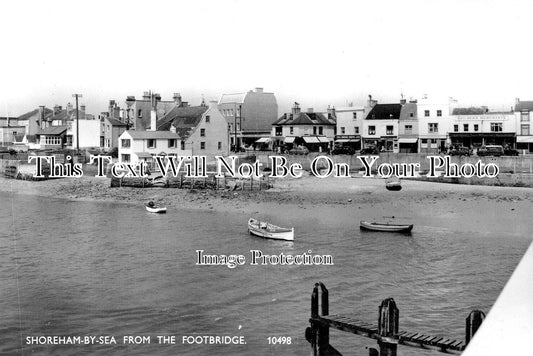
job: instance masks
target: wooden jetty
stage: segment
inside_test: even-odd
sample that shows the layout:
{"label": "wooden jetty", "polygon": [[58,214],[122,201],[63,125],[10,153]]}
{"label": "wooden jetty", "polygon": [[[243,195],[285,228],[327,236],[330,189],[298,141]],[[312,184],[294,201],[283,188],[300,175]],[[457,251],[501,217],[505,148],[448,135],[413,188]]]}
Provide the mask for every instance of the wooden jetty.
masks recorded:
{"label": "wooden jetty", "polygon": [[309,319],[311,326],[306,329],[305,337],[311,344],[314,356],[337,356],[342,355],[329,344],[329,334],[330,328],[343,331],[377,340],[379,351],[373,348],[369,349],[369,356],[397,356],[397,345],[402,345],[427,349],[432,349],[447,353],[460,354],[464,349],[481,324],[485,316],[483,312],[476,310],[471,312],[466,321],[466,337],[464,341],[443,337],[427,335],[423,333],[399,330],[399,311],[393,298],[384,299],[379,307],[378,323],[374,324],[359,320],[356,314],[329,314],[329,300],[328,291],[323,283],[316,283],[311,296],[311,318]]}

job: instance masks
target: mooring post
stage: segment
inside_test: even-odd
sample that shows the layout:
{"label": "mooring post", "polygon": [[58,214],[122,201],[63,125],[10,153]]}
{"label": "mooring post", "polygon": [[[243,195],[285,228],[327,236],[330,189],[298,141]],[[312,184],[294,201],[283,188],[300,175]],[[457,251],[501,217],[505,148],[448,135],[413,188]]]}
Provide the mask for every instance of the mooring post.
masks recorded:
{"label": "mooring post", "polygon": [[379,309],[378,326],[378,343],[380,350],[379,356],[397,356],[397,350],[398,340],[394,337],[398,334],[399,316],[399,311],[395,303],[393,298],[387,298],[381,302]]}
{"label": "mooring post", "polygon": [[[320,325],[317,330],[317,334],[318,356],[327,355],[329,347],[329,326]],[[321,296],[320,300],[321,302],[321,315],[325,316],[329,315],[329,300],[328,291],[324,284],[320,282],[319,284],[321,292]]]}
{"label": "mooring post", "polygon": [[377,349],[373,348],[368,348],[369,352],[369,356],[379,356],[379,351],[378,353]]}
{"label": "mooring post", "polygon": [[[311,322],[311,327],[306,329],[306,338],[311,344],[313,351],[313,355],[316,356],[318,355],[317,338],[318,330],[318,326],[315,322]],[[311,318],[317,318],[318,316],[319,301],[318,296],[318,288],[319,284],[315,283],[311,297]]]}
{"label": "mooring post", "polygon": [[466,319],[465,347],[468,344],[481,325],[485,317],[485,315],[482,311],[478,310],[473,310],[468,316]]}

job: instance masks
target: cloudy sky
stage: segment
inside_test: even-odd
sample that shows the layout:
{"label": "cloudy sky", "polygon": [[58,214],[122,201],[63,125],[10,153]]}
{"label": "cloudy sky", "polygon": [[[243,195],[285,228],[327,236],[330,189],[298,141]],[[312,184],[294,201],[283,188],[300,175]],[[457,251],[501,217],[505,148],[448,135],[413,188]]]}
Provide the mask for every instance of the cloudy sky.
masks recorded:
{"label": "cloudy sky", "polygon": [[175,91],[192,104],[199,104],[203,95],[207,100],[218,99],[221,93],[238,92],[260,87],[277,95],[280,113],[288,109],[293,101],[320,110],[331,105],[362,104],[369,93],[381,102],[397,102],[402,91],[407,98],[419,98],[425,94],[434,97],[454,97],[464,105],[486,105],[495,109],[511,108],[516,98],[533,100],[533,78],[531,45],[533,2],[505,0],[499,1],[450,0],[314,1],[267,0],[123,1],[18,1],[1,2],[0,39],[3,48],[0,60],[0,116],[19,115],[40,105],[65,105],[73,100],[72,93],[82,93],[88,111],[95,114],[105,110],[110,98],[121,102],[129,95],[141,96],[144,90],[154,90],[168,100]]}

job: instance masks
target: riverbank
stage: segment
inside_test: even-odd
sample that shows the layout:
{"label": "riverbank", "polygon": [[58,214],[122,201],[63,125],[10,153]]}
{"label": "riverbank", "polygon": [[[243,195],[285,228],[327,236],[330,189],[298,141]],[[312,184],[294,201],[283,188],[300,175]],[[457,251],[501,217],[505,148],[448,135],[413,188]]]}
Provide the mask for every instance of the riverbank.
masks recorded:
{"label": "riverbank", "polygon": [[533,201],[533,191],[529,188],[461,185],[407,180],[403,180],[403,189],[397,193],[385,190],[383,179],[373,178],[332,178],[320,179],[310,175],[297,179],[280,179],[273,182],[273,188],[266,191],[197,190],[161,188],[111,188],[107,178],[86,177],[50,180],[34,182],[0,178],[0,191],[19,194],[28,194],[75,200],[116,202],[132,204],[143,204],[150,200],[166,206],[170,209],[197,209],[217,211],[234,211],[267,217],[273,209],[284,211],[287,220],[283,223],[290,223],[290,216],[296,214],[306,214],[307,209],[314,209],[314,217],[323,210],[340,209],[354,209],[354,224],[360,219],[380,220],[384,217],[397,219],[417,217],[421,217],[427,220],[429,226],[448,226],[448,220],[455,215],[464,215],[463,226],[453,227],[479,231],[511,232],[527,236],[533,227],[530,221],[530,211]]}

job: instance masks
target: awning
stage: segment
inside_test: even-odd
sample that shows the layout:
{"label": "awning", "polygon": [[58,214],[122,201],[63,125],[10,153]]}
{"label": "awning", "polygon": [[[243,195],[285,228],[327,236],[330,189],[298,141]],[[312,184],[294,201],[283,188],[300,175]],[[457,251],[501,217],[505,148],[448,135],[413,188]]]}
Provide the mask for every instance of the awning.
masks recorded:
{"label": "awning", "polygon": [[416,138],[399,138],[398,141],[398,143],[407,143],[412,144],[417,142],[419,140]]}
{"label": "awning", "polygon": [[286,143],[293,143],[295,139],[295,137],[286,137],[284,141]]}
{"label": "awning", "polygon": [[150,153],[144,152],[137,152],[134,154],[136,154],[138,158],[152,158],[152,155]]}
{"label": "awning", "polygon": [[339,139],[334,142],[339,143],[346,143],[351,141],[348,139]]}
{"label": "awning", "polygon": [[320,142],[324,143],[328,143],[331,141],[326,137],[316,137],[318,138]]}
{"label": "awning", "polygon": [[533,143],[533,136],[517,136],[516,138],[516,142],[519,143]]}
{"label": "awning", "polygon": [[254,142],[259,143],[266,143],[270,142],[270,138],[268,137],[263,137],[261,138],[260,138],[256,141]]}
{"label": "awning", "polygon": [[307,143],[318,143],[322,142],[317,138],[319,137],[311,136],[302,136],[303,140]]}

